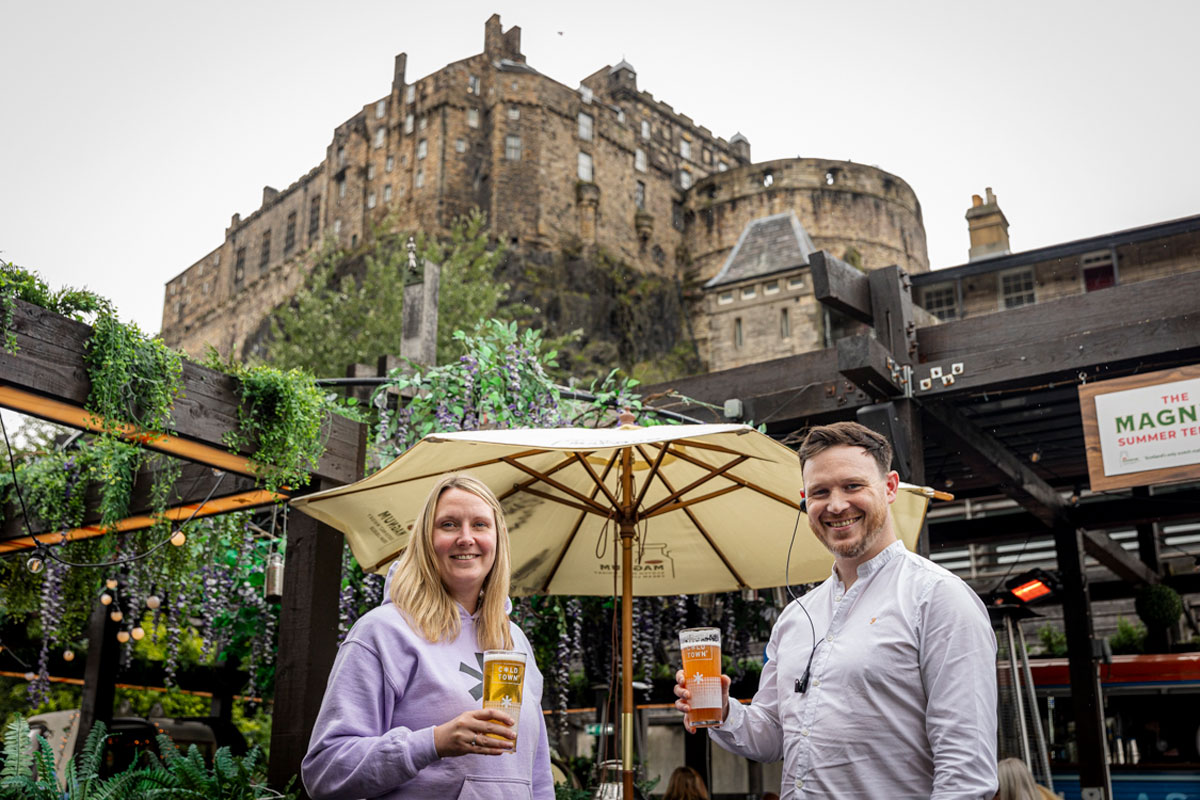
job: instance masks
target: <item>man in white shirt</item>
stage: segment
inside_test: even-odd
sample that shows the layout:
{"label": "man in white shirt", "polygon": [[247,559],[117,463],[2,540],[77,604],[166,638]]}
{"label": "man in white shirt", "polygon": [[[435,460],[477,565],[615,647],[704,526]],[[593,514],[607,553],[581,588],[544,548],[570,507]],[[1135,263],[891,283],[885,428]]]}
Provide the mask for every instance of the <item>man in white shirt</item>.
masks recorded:
{"label": "man in white shirt", "polygon": [[[809,526],[835,558],[831,577],[786,608],[773,628],[758,691],[749,706],[728,700],[729,677],[722,676],[724,716],[721,728],[709,728],[711,739],[726,750],[764,763],[783,759],[782,800],[817,798],[919,798],[991,800],[997,789],[996,640],[982,602],[962,580],[928,560],[906,550],[896,536],[888,506],[895,500],[900,479],[890,468],[892,453],[887,439],[856,423],[844,422],[812,429],[800,449]],[[677,675],[676,708],[687,712],[689,695],[682,670]]]}

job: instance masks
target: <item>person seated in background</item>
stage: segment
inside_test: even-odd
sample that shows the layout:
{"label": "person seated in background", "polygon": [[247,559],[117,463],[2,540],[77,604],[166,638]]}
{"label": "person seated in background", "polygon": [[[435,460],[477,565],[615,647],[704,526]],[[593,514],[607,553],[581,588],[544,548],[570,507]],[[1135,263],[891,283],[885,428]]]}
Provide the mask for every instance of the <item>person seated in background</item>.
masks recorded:
{"label": "person seated in background", "polygon": [[1020,758],[1008,758],[999,762],[998,768],[999,789],[993,800],[1054,800],[1058,797],[1048,789],[1036,783],[1027,765]]}
{"label": "person seated in background", "polygon": [[703,779],[695,769],[686,766],[682,766],[675,769],[669,781],[663,800],[709,800],[710,796]]}

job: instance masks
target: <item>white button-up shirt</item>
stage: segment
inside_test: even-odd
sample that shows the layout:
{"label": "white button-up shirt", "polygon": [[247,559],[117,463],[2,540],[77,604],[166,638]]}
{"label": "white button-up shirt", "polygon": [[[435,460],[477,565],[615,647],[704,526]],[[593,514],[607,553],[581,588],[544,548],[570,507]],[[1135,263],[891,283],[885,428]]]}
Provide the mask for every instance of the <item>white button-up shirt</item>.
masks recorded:
{"label": "white button-up shirt", "polygon": [[[858,568],[858,577],[849,589],[834,575],[783,611],[773,630],[758,691],[749,707],[732,700],[725,724],[709,730],[712,740],[727,750],[758,761],[784,760],[782,798],[919,798],[991,800],[997,788],[997,725],[996,640],[982,602],[960,578],[895,543]],[[797,692],[811,653],[813,657],[807,692]]]}

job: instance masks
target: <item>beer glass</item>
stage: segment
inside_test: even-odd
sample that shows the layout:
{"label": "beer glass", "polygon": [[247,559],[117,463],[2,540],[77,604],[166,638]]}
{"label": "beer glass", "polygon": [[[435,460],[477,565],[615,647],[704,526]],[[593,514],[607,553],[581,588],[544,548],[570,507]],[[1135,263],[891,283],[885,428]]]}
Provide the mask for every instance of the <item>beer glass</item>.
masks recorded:
{"label": "beer glass", "polygon": [[679,633],[685,685],[691,696],[689,702],[691,709],[686,715],[686,723],[694,727],[720,726],[722,719],[721,663],[721,636],[719,628],[686,628]]}
{"label": "beer glass", "polygon": [[[516,735],[520,715],[523,683],[526,660],[526,653],[518,651],[496,650],[486,650],[484,654],[483,687],[483,709],[498,709],[514,718],[513,730]],[[486,734],[498,739],[505,739],[505,737],[495,734]],[[515,752],[516,741],[513,739],[513,750],[508,752]]]}

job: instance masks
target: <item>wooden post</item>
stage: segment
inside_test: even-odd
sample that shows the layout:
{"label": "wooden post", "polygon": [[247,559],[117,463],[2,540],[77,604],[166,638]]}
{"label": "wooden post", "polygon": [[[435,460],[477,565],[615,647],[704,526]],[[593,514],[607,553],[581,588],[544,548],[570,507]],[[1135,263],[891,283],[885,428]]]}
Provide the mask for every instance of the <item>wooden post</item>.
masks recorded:
{"label": "wooden post", "polygon": [[110,723],[112,719],[119,654],[119,644],[115,638],[121,624],[111,620],[111,608],[100,604],[97,599],[93,599],[93,609],[89,621],[89,641],[75,748],[76,753],[80,753],[95,722]]}
{"label": "wooden post", "polygon": [[[1156,574],[1161,572],[1159,539],[1160,526],[1157,522],[1141,522],[1136,526],[1139,558],[1145,566]],[[1170,635],[1167,629],[1147,629],[1146,646],[1147,652],[1156,653],[1164,653],[1168,651],[1170,643]],[[1132,487],[1132,497],[1139,499],[1148,499],[1152,493],[1152,487]]]}
{"label": "wooden post", "polygon": [[[287,544],[272,725],[268,783],[280,791],[292,777],[299,774],[337,650],[338,612],[344,539],[340,533],[308,516],[296,512],[288,521]],[[314,481],[313,491],[325,488],[322,481]],[[301,787],[301,798],[308,797]]]}
{"label": "wooden post", "polygon": [[1059,524],[1054,530],[1058,566],[1063,586],[1062,593],[1063,617],[1068,647],[1070,684],[1077,741],[1077,757],[1082,797],[1109,800],[1113,797],[1106,755],[1103,700],[1095,661],[1093,629],[1090,611],[1090,599],[1083,564],[1082,532],[1068,524]]}
{"label": "wooden post", "polygon": [[419,268],[415,243],[410,236],[408,244],[408,265],[405,272],[405,283],[403,296],[401,356],[423,366],[432,366],[436,365],[440,266],[423,259]]}

